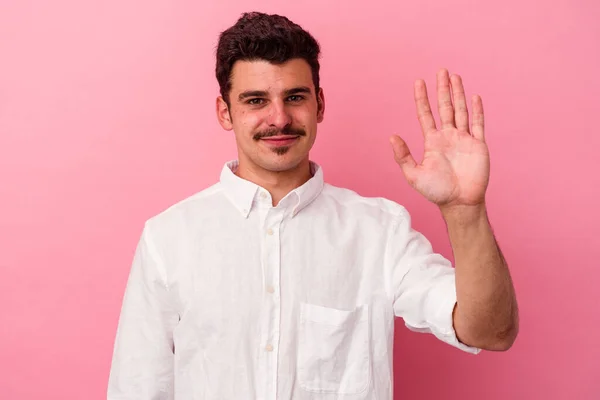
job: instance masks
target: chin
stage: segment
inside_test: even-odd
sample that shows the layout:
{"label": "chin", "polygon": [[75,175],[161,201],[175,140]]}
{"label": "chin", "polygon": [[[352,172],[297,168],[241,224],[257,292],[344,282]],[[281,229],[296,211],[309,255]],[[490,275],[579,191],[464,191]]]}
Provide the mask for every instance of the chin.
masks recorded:
{"label": "chin", "polygon": [[259,164],[262,168],[274,172],[279,172],[288,171],[297,168],[302,162],[304,158],[292,157],[286,157],[286,155],[281,155],[283,156],[278,156],[278,159],[263,160]]}

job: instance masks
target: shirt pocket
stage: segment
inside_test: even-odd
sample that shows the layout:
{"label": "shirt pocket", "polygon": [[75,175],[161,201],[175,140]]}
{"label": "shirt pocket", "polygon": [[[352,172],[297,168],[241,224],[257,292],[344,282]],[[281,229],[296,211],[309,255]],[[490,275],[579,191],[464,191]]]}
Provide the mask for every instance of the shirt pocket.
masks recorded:
{"label": "shirt pocket", "polygon": [[368,305],[361,305],[350,311],[334,309],[305,303],[301,303],[298,339],[298,380],[301,387],[307,391],[321,393],[350,394],[357,394],[363,392],[367,389],[370,382],[369,320]]}

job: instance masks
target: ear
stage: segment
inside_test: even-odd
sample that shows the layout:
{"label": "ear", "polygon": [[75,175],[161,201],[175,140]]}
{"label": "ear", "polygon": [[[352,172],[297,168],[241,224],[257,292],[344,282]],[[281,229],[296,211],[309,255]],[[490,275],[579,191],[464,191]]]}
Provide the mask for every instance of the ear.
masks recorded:
{"label": "ear", "polygon": [[322,88],[319,88],[319,91],[317,95],[317,122],[320,123],[322,122],[324,118],[325,106],[325,102],[324,93]]}
{"label": "ear", "polygon": [[222,97],[223,96],[219,96],[216,100],[216,111],[218,120],[220,124],[225,130],[229,131],[233,129],[233,126],[231,116],[228,105]]}

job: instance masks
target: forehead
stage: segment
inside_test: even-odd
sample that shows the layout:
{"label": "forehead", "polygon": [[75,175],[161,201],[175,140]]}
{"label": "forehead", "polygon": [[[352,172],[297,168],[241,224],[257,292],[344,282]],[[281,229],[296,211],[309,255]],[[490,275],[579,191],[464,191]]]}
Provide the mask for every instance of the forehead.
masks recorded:
{"label": "forehead", "polygon": [[241,61],[237,61],[232,68],[231,81],[231,95],[249,90],[260,90],[270,92],[278,92],[295,87],[302,86],[313,88],[312,73],[309,65],[304,59],[293,59],[281,64],[273,64],[265,60]]}

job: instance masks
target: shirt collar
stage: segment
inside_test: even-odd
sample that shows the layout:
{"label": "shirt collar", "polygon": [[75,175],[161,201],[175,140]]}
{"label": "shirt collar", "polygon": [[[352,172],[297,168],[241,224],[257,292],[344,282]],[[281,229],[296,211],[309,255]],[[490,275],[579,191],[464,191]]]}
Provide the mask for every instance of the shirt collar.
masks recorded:
{"label": "shirt collar", "polygon": [[[222,169],[220,177],[220,182],[224,189],[227,196],[244,217],[248,217],[256,198],[261,191],[267,191],[258,185],[237,176],[234,172],[240,163],[236,160],[226,162]],[[321,167],[317,164],[311,161],[310,165],[312,177],[306,182],[286,195],[277,206],[287,207],[291,205],[293,217],[316,198],[321,192],[324,185],[323,172]]]}

